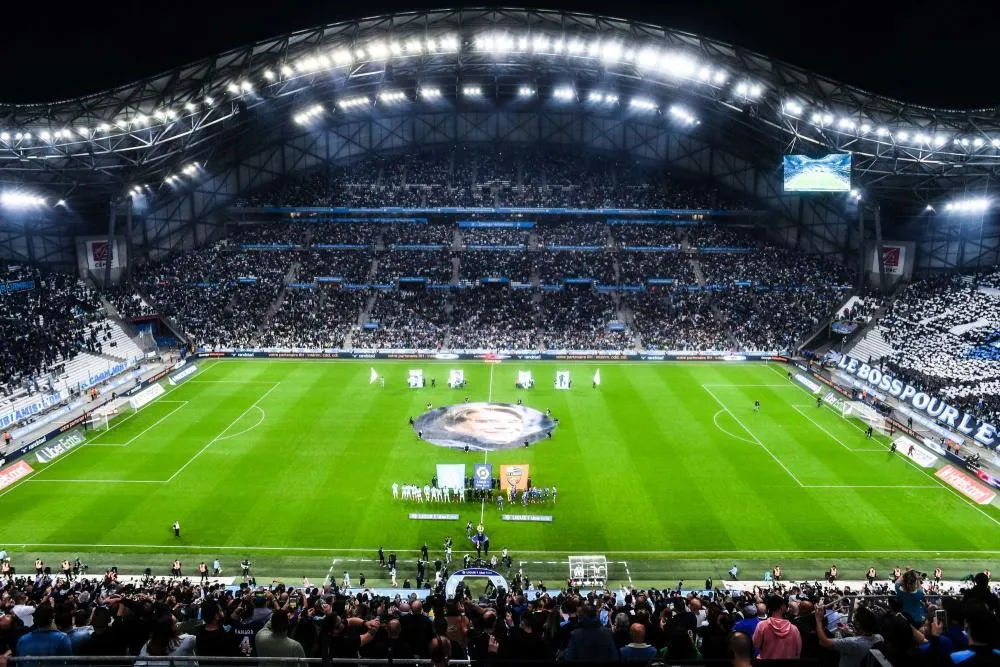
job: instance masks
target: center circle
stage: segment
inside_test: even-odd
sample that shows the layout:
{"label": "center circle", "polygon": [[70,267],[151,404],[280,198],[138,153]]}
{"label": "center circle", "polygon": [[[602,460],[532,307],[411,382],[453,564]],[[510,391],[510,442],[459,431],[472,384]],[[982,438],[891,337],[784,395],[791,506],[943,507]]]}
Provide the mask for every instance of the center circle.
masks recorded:
{"label": "center circle", "polygon": [[527,406],[502,403],[475,402],[441,407],[427,411],[414,420],[413,428],[425,440],[438,446],[463,449],[467,447],[474,449],[491,451],[514,448],[546,438],[554,429],[557,423],[552,417]]}

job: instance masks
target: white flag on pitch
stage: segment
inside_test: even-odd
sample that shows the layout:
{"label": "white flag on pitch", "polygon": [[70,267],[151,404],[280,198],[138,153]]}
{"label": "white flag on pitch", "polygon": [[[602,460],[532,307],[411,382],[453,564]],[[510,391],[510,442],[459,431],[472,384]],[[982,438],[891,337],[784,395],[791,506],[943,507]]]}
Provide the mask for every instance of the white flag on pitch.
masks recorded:
{"label": "white flag on pitch", "polygon": [[370,375],[370,384],[371,384],[376,382],[378,378],[378,374],[374,368],[371,368]]}
{"label": "white flag on pitch", "polygon": [[595,386],[600,385],[601,382],[600,371],[601,370],[597,369],[593,377],[593,383]]}

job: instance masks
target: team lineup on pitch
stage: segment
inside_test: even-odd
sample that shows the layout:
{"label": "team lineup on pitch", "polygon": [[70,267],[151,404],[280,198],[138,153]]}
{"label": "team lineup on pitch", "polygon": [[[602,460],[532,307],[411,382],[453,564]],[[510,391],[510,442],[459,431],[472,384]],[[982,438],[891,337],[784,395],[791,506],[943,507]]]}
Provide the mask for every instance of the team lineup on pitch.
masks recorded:
{"label": "team lineup on pitch", "polygon": [[[758,364],[611,363],[554,365],[546,362],[333,362],[202,360],[198,372],[137,412],[118,416],[106,431],[88,433],[88,441],[35,468],[31,475],[1,492],[7,511],[0,542],[28,556],[82,552],[95,564],[128,566],[177,551],[208,559],[250,556],[279,573],[371,556],[380,545],[404,555],[453,535],[456,557],[475,551],[465,526],[483,524],[496,552],[503,548],[540,567],[562,554],[605,554],[629,563],[627,573],[705,569],[719,577],[736,560],[781,558],[789,573],[816,557],[877,558],[876,554],[908,554],[913,561],[942,559],[962,564],[999,553],[994,538],[1000,515],[992,505],[976,506],[904,457],[891,455],[887,439],[866,437],[862,423],[846,419],[787,377],[783,366]],[[444,470],[463,471],[431,507],[425,498],[393,499],[393,485],[426,488]],[[407,371],[419,367],[436,376],[461,367],[464,386],[408,387]],[[930,528],[899,525],[900,514],[924,511],[929,504],[955,521]],[[461,499],[466,483],[485,464],[491,466],[489,494]],[[515,487],[495,488],[493,478],[506,482],[505,468],[527,472]],[[449,520],[417,520],[411,514],[428,510],[458,516]],[[530,370],[539,384],[527,389],[516,386],[518,371]],[[552,379],[567,368],[577,384],[557,390]],[[513,514],[547,516],[551,521],[504,521]],[[371,363],[386,383],[369,383]],[[185,527],[179,540],[169,530],[175,520]],[[45,526],[32,519],[40,512],[52,518]],[[621,521],[622,510],[634,510],[628,521]],[[599,367],[601,385],[589,381]]]}

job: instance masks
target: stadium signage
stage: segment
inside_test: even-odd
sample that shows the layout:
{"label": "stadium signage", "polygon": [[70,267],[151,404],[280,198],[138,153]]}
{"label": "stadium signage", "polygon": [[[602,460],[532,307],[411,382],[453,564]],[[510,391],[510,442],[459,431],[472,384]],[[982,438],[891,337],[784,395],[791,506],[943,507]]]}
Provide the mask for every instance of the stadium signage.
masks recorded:
{"label": "stadium signage", "polygon": [[506,514],[502,515],[502,521],[525,522],[552,522],[554,518],[550,515],[536,515],[514,514]]}
{"label": "stadium signage", "polygon": [[129,403],[134,410],[138,410],[152,401],[156,398],[166,393],[162,385],[158,384],[153,384],[129,399]]}
{"label": "stadium signage", "polygon": [[54,444],[42,448],[37,451],[36,456],[38,463],[42,464],[50,462],[60,455],[85,442],[84,436],[78,430],[74,430],[57,439]]}
{"label": "stadium signage", "polygon": [[25,461],[19,461],[18,462],[0,471],[0,490],[4,489],[14,484],[18,481],[31,474],[33,470]]}
{"label": "stadium signage", "polygon": [[62,391],[42,396],[38,399],[9,412],[0,414],[0,428],[4,428],[28,418],[60,402],[65,399],[67,395],[65,391]]}
{"label": "stadium signage", "polygon": [[954,429],[988,447],[995,447],[997,440],[997,428],[993,424],[979,421],[973,414],[961,411],[937,397],[933,397],[889,373],[883,373],[879,368],[871,366],[844,354],[838,363],[838,368],[846,373],[863,381],[873,388],[880,390],[934,419]]}
{"label": "stadium signage", "polygon": [[12,293],[24,291],[29,291],[35,289],[35,284],[34,280],[26,280],[22,281],[19,281],[0,283],[0,294]]}
{"label": "stadium signage", "polygon": [[168,381],[171,385],[175,385],[197,372],[198,368],[196,364],[191,364],[182,370],[169,377]]}
{"label": "stadium signage", "polygon": [[901,436],[894,441],[897,447],[897,451],[901,452],[906,456],[922,467],[929,468],[933,467],[937,461],[936,457],[908,437]]}
{"label": "stadium signage", "polygon": [[985,505],[991,503],[996,496],[995,492],[981,484],[976,480],[951,465],[947,465],[937,471],[936,476],[949,485],[978,504]]}
{"label": "stadium signage", "polygon": [[821,386],[810,378],[798,372],[794,377],[795,380],[807,388],[813,393],[819,393],[821,390]]}
{"label": "stadium signage", "polygon": [[408,518],[412,520],[443,520],[450,521],[459,519],[459,514],[435,513],[409,513]]}

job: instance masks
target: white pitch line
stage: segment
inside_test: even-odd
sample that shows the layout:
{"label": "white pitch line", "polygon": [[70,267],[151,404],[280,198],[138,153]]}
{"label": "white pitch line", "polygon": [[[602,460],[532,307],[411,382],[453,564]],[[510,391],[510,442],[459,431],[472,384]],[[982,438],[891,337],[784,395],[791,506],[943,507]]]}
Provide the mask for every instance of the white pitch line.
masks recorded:
{"label": "white pitch line", "polygon": [[[903,461],[924,475],[943,488],[949,491],[965,503],[970,508],[976,511],[985,517],[993,523],[1000,526],[1000,521],[986,512],[969,498],[927,471],[918,464],[907,457],[903,457]],[[849,425],[860,431],[865,431],[848,419],[841,416]],[[887,446],[884,451],[889,451]],[[804,387],[800,388],[805,391]]]}
{"label": "white pitch line", "polygon": [[817,489],[927,489],[942,490],[943,487],[936,485],[807,485],[802,488]]}
{"label": "white pitch line", "polygon": [[796,483],[800,487],[804,486],[802,483],[774,453],[739,419],[727,405],[723,402],[706,386],[702,384],[702,388],[726,411],[730,414],[733,418],[756,442],[762,449],[768,453],[771,457]]}
{"label": "white pitch line", "polygon": [[32,483],[101,483],[124,484],[163,484],[164,480],[126,480],[104,479],[36,479],[25,480]]}
{"label": "white pitch line", "polygon": [[153,423],[145,429],[124,443],[123,444],[105,443],[86,443],[87,445],[106,446],[115,446],[126,447],[173,414],[188,405],[189,401],[185,400],[183,401],[171,401],[171,403],[180,403],[180,405],[169,412]]}
{"label": "white pitch line", "polygon": [[802,416],[830,437],[844,448],[853,453],[862,452],[885,452],[885,448],[853,448],[848,445],[838,438],[832,433],[816,421],[807,415],[799,405],[793,405],[791,406]]}
{"label": "white pitch line", "polygon": [[719,424],[717,420],[719,415],[724,414],[726,410],[719,410],[713,417],[713,424],[722,432],[727,435],[733,438],[752,445],[757,445],[754,441],[748,439],[734,434],[722,428]]}
{"label": "white pitch line", "polygon": [[255,406],[260,414],[260,419],[254,425],[239,432],[219,439],[221,441],[235,438],[245,434],[257,428],[266,418],[266,412],[258,406]]}
{"label": "white pitch line", "polygon": [[[816,550],[766,550],[758,549],[736,550],[663,550],[607,551],[602,553],[623,556],[659,555],[666,556],[697,556],[699,560],[710,555],[718,555],[722,556],[766,554],[771,555],[797,555],[828,554],[845,556],[894,553],[898,554],[939,555],[945,554],[962,555],[1000,554],[1000,550],[984,550],[980,549],[964,550],[904,550],[892,548],[866,550],[842,550],[838,549]],[[273,546],[186,545],[182,549],[187,550],[268,551],[319,553],[369,553],[377,551],[377,547],[371,548],[340,548]],[[177,547],[172,544],[92,544],[70,543],[17,543],[20,548],[35,547],[51,547],[89,549],[162,549],[171,550]],[[576,555],[589,552],[566,552],[542,550],[524,550],[517,553],[556,556]],[[418,554],[420,549],[395,549],[396,554]]]}
{"label": "white pitch line", "polygon": [[710,383],[708,384],[702,384],[703,387],[723,387],[742,388],[746,387],[761,388],[787,388],[792,385],[786,384],[738,384],[716,383]]}
{"label": "white pitch line", "polygon": [[269,390],[255,400],[253,404],[249,407],[235,419],[221,432],[196,453],[173,474],[165,482],[170,483],[174,479],[213,444],[222,438],[228,430],[254,408],[275,389],[281,384],[277,381]]}

